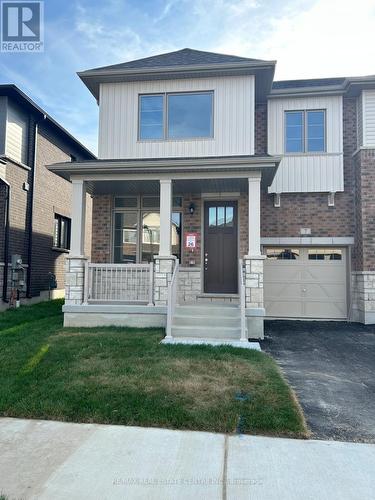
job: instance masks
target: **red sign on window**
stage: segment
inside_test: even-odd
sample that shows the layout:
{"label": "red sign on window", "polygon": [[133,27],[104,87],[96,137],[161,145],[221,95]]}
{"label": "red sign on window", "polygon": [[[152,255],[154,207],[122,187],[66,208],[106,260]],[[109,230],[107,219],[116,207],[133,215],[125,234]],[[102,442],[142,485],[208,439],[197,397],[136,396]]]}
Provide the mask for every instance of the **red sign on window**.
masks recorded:
{"label": "red sign on window", "polygon": [[188,249],[194,250],[196,248],[197,244],[197,238],[198,234],[196,233],[186,233],[185,236],[185,248]]}

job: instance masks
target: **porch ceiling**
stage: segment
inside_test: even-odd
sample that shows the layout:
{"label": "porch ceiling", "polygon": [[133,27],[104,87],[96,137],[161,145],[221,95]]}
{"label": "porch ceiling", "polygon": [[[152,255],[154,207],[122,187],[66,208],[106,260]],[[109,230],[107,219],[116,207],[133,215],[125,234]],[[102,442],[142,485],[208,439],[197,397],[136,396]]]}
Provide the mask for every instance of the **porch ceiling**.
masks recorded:
{"label": "porch ceiling", "polygon": [[[228,178],[226,179],[205,179],[201,180],[195,179],[173,181],[173,192],[175,195],[187,193],[220,193],[247,192],[248,186],[247,178]],[[137,181],[133,180],[115,181],[104,181],[94,181],[90,182],[90,193],[97,195],[105,194],[122,195],[159,195],[160,191],[160,185],[159,181],[153,180],[147,180]]]}

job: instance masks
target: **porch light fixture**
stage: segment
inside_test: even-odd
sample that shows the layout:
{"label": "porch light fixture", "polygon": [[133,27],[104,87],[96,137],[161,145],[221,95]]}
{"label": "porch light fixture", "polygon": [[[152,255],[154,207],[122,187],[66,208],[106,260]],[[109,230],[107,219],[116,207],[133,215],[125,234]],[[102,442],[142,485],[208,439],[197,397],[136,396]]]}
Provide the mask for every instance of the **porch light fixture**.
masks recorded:
{"label": "porch light fixture", "polygon": [[193,202],[191,203],[190,204],[188,209],[190,214],[193,215],[195,211],[195,207],[196,208],[194,203]]}

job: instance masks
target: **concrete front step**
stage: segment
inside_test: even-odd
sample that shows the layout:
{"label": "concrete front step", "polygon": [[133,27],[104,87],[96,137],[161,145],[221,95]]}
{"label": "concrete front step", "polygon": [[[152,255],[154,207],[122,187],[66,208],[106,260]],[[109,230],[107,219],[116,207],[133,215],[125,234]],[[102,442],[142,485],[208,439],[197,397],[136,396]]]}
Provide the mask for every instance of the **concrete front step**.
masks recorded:
{"label": "concrete front step", "polygon": [[178,305],[176,309],[172,324],[172,337],[176,338],[199,339],[211,339],[223,341],[239,341],[241,337],[241,326],[240,311],[238,307],[232,304],[225,304],[215,305],[198,303],[200,304]]}
{"label": "concrete front step", "polygon": [[212,316],[189,315],[180,313],[175,315],[173,319],[173,326],[185,326],[198,327],[202,326],[215,327],[219,327],[240,328],[240,317],[211,315]]}
{"label": "concrete front step", "polygon": [[172,337],[197,338],[202,338],[227,340],[234,339],[239,340],[241,332],[239,328],[220,327],[202,326],[176,326],[172,325]]}
{"label": "concrete front step", "polygon": [[238,306],[230,304],[222,304],[218,305],[204,304],[199,303],[199,304],[180,305],[176,307],[175,313],[176,315],[201,316],[214,317],[212,316],[229,317],[234,317],[238,318],[240,314],[240,311]]}

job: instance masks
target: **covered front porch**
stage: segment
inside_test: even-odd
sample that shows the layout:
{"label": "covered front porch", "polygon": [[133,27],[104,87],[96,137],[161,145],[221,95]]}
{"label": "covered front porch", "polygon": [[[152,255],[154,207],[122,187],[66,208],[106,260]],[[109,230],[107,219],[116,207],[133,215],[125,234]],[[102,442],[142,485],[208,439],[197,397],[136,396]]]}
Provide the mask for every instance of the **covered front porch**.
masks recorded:
{"label": "covered front porch", "polygon": [[[146,160],[115,162],[111,161],[87,162],[70,167],[64,166],[64,176],[69,176],[73,185],[73,208],[71,250],[66,262],[66,300],[64,308],[64,321],[66,326],[89,326],[110,325],[133,326],[161,326],[166,328],[166,341],[208,338],[221,343],[225,341],[247,342],[249,338],[262,338],[264,310],[263,299],[263,258],[260,247],[260,209],[261,189],[270,185],[277,167],[277,159],[266,157],[231,158],[219,161],[215,158],[188,161],[184,160],[150,160],[151,165],[145,165]],[[85,203],[87,191],[93,196],[92,239],[92,252],[90,260],[84,255],[86,210]],[[50,168],[62,174],[62,164]]]}

